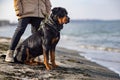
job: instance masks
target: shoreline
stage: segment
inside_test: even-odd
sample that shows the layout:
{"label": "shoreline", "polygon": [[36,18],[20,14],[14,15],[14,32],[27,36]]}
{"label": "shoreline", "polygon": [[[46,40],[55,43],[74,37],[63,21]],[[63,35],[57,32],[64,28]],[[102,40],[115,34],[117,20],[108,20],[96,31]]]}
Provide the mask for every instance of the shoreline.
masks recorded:
{"label": "shoreline", "polygon": [[79,55],[80,52],[63,48],[59,47],[57,47],[56,52],[56,62],[59,66],[58,68],[48,71],[46,70],[44,65],[31,66],[29,65],[22,64],[10,63],[6,63],[1,55],[4,53],[5,55],[5,52],[8,48],[10,42],[10,38],[0,37],[0,67],[1,65],[0,72],[0,79],[4,79],[3,80],[7,79],[7,80],[9,79],[16,80],[14,79],[23,80],[27,79],[32,80],[39,80],[43,79],[48,80],[81,80],[120,80],[120,79],[119,75],[112,71],[102,66],[90,61],[86,59],[82,56]]}

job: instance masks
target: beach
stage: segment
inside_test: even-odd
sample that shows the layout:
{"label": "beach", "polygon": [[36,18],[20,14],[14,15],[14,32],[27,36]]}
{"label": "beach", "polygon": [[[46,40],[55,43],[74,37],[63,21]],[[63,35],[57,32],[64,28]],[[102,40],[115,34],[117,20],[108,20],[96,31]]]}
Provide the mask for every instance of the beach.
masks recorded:
{"label": "beach", "polygon": [[73,50],[66,49],[61,47],[57,47],[56,52],[56,62],[58,66],[56,69],[49,70],[46,70],[44,65],[38,65],[34,66],[22,64],[12,63],[8,63],[4,61],[4,55],[6,52],[8,48],[11,38],[0,37],[0,80],[120,80],[120,79],[119,75],[112,71],[102,66],[90,61],[86,59],[82,56],[81,57],[78,53],[84,53]]}

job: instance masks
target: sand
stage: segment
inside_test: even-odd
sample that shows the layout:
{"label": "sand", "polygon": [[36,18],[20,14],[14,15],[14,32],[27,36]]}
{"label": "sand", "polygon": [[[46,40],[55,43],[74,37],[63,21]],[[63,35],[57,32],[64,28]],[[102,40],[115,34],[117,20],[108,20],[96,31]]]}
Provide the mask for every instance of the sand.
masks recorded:
{"label": "sand", "polygon": [[2,55],[6,54],[6,52],[7,50],[11,39],[9,38],[0,37],[0,80],[120,80],[120,79],[119,75],[108,69],[95,63],[88,60],[78,54],[79,52],[73,50],[69,50],[64,48],[57,47],[56,52],[56,61],[57,65],[60,65],[55,69],[49,70],[46,70],[44,65],[38,65],[34,66],[22,64],[12,63],[8,63],[4,61],[4,56]]}

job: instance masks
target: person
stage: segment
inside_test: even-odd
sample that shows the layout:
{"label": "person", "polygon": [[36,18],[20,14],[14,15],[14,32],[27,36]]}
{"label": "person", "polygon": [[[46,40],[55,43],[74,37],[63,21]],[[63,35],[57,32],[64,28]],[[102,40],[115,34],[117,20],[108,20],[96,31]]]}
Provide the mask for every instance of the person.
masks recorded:
{"label": "person", "polygon": [[41,22],[46,16],[50,14],[51,7],[51,3],[50,0],[14,0],[14,6],[16,14],[16,15],[18,18],[18,23],[17,27],[13,36],[8,50],[6,55],[5,60],[7,62],[14,62],[14,57],[13,59],[14,52],[18,43],[19,43],[19,41],[25,30],[28,24],[31,24],[31,32],[33,33],[37,31],[39,27]]}

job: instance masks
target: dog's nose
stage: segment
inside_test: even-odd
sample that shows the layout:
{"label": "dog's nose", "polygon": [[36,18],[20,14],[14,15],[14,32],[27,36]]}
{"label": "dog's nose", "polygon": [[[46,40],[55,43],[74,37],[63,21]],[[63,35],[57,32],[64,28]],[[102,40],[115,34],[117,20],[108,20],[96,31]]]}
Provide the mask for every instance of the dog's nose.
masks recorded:
{"label": "dog's nose", "polygon": [[67,20],[66,24],[70,22],[70,19],[67,15]]}
{"label": "dog's nose", "polygon": [[70,18],[68,16],[68,24],[70,22]]}

